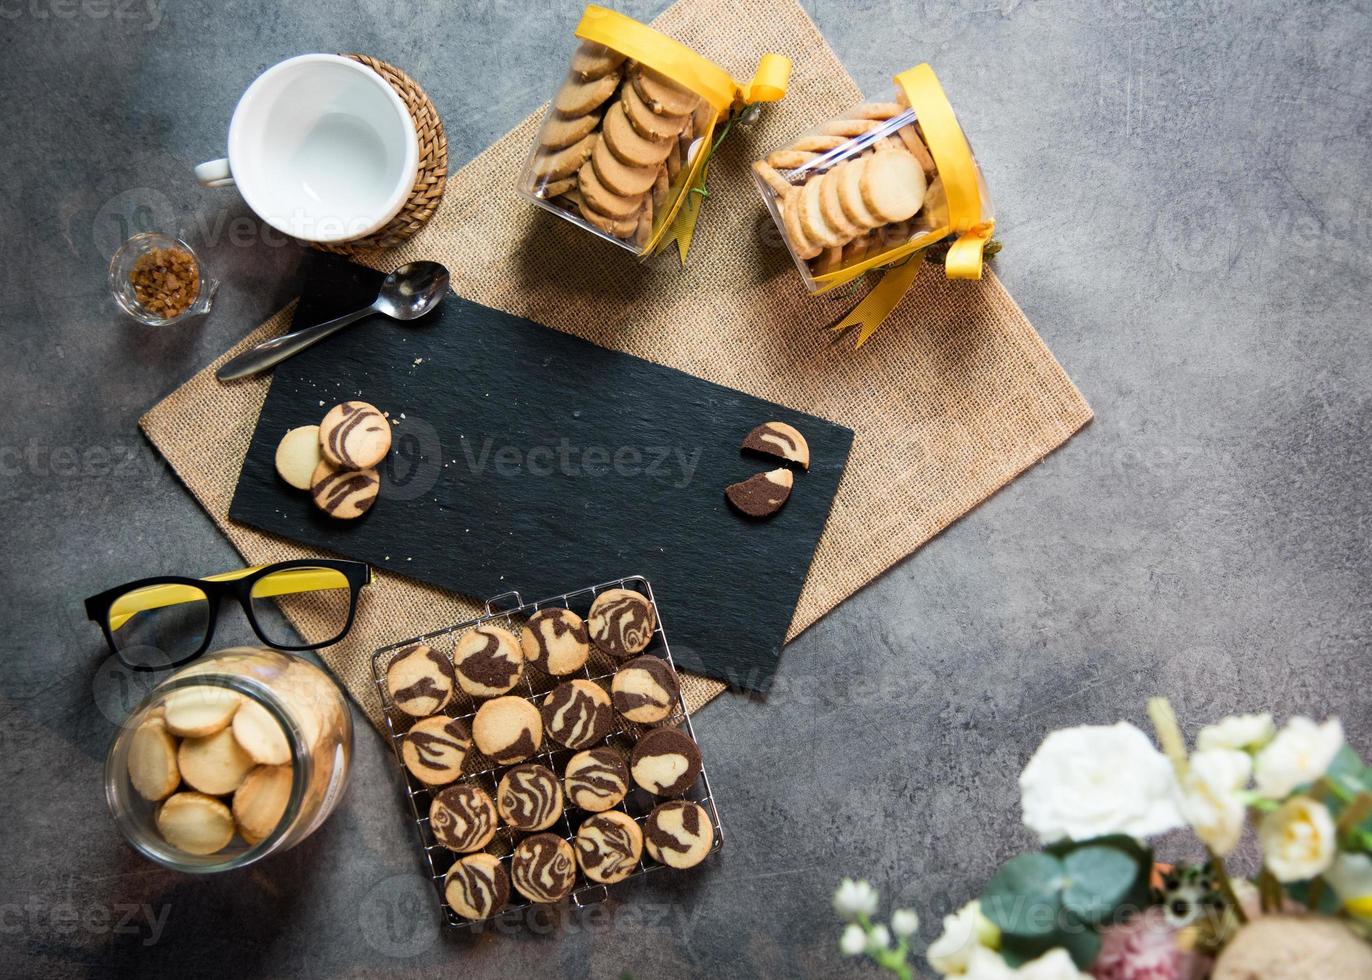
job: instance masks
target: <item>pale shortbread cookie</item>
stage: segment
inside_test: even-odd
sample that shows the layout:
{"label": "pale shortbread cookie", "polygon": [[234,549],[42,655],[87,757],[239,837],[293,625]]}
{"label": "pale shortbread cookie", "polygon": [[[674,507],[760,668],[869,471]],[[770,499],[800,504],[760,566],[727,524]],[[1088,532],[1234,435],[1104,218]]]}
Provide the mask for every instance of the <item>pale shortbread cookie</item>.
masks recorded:
{"label": "pale shortbread cookie", "polygon": [[275,455],[275,468],[284,481],[296,489],[307,490],[311,487],[311,477],[320,460],[319,426],[311,425],[289,430],[278,444]]}
{"label": "pale shortbread cookie", "polygon": [[598,43],[583,41],[573,54],[571,61],[571,71],[583,79],[589,80],[602,77],[619,68],[626,59],[624,55]]}
{"label": "pale shortbread cookie", "polygon": [[290,765],[263,765],[255,767],[247,775],[232,798],[232,811],[239,834],[248,844],[255,844],[269,837],[280,822],[291,796],[293,771]]}
{"label": "pale shortbread cookie", "polygon": [[630,167],[657,167],[665,161],[670,151],[673,137],[655,140],[646,137],[637,132],[629,122],[622,99],[614,103],[606,113],[603,128],[603,138],[611,152]]}
{"label": "pale shortbread cookie", "polygon": [[864,169],[858,184],[863,202],[873,214],[888,223],[901,222],[915,215],[923,205],[926,189],[924,173],[914,156],[904,151],[878,152],[864,161]]}
{"label": "pale shortbread cookie", "polygon": [[127,765],[129,778],[136,791],[145,799],[152,801],[162,800],[176,790],[181,778],[177,760],[177,743],[168,730],[163,718],[155,717],[142,722],[131,737]]}
{"label": "pale shortbread cookie", "polygon": [[510,764],[523,761],[536,753],[542,745],[543,737],[542,719],[537,708],[527,700],[513,696],[505,696],[483,703],[477,712],[472,723],[472,735],[477,748],[485,755],[499,764]]}
{"label": "pale shortbread cookie", "polygon": [[855,224],[865,228],[874,228],[883,223],[881,218],[873,213],[863,200],[860,187],[862,177],[869,157],[847,161],[833,172],[838,183],[838,194],[841,207],[847,217]]}
{"label": "pale shortbread cookie", "polygon": [[285,732],[277,720],[266,707],[256,701],[245,701],[235,714],[230,727],[240,747],[257,763],[268,765],[282,765],[291,761],[291,749]]}
{"label": "pale shortbread cookie", "polygon": [[781,208],[786,236],[797,256],[804,260],[812,259],[820,254],[822,250],[820,246],[810,241],[805,232],[800,220],[802,194],[798,191],[781,198]]}
{"label": "pale shortbread cookie", "polygon": [[695,111],[700,101],[699,96],[654,71],[641,66],[630,75],[632,85],[647,107],[657,114],[671,116],[689,115]]}
{"label": "pale shortbread cookie", "polygon": [[229,688],[208,685],[177,689],[169,694],[164,703],[164,718],[170,733],[183,737],[200,737],[212,734],[226,727],[242,702],[241,696]]}
{"label": "pale shortbread cookie", "polygon": [[220,796],[230,793],[237,789],[247,774],[256,764],[252,757],[242,749],[229,727],[208,736],[184,739],[178,749],[177,761],[183,780],[192,788],[211,795]]}
{"label": "pale shortbread cookie", "polygon": [[234,835],[235,825],[230,809],[220,800],[199,792],[181,792],[169,797],[157,812],[156,825],[163,838],[172,846],[187,853],[201,856],[216,853],[229,844]]}
{"label": "pale shortbread cookie", "polygon": [[603,76],[591,79],[569,78],[554,97],[553,109],[565,116],[574,118],[589,114],[613,95],[619,84],[620,78],[618,71],[612,70]]}

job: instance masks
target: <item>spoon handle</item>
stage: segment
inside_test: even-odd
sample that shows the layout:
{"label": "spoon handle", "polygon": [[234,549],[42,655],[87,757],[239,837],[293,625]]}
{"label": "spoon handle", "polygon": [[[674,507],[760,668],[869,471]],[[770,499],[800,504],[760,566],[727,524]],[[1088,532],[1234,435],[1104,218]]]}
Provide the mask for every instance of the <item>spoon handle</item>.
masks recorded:
{"label": "spoon handle", "polygon": [[235,380],[261,372],[289,358],[349,325],[377,311],[374,304],[343,316],[268,340],[235,357],[221,366],[216,372],[217,379],[221,381]]}

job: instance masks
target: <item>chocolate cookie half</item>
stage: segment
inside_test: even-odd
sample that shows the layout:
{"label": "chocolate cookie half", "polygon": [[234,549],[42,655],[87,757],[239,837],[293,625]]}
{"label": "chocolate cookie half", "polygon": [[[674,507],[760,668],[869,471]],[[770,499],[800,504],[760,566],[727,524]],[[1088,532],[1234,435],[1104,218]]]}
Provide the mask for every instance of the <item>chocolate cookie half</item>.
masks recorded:
{"label": "chocolate cookie half", "polygon": [[799,431],[787,423],[771,420],[756,427],[744,439],[741,448],[762,454],[798,463],[807,470],[811,458],[808,443]]}
{"label": "chocolate cookie half", "polygon": [[757,518],[770,516],[780,510],[789,497],[794,477],[789,469],[779,468],[760,474],[756,474],[744,481],[728,486],[725,491],[726,497],[731,505],[747,516]]}
{"label": "chocolate cookie half", "polygon": [[576,864],[573,849],[567,841],[550,833],[540,833],[524,839],[515,849],[512,860],[511,877],[515,888],[533,903],[554,903],[571,893],[574,884]]}
{"label": "chocolate cookie half", "polygon": [[638,740],[632,752],[630,770],[635,784],[657,796],[679,796],[691,788],[701,770],[701,756],[696,743],[684,733],[675,728],[659,728],[648,732]]}

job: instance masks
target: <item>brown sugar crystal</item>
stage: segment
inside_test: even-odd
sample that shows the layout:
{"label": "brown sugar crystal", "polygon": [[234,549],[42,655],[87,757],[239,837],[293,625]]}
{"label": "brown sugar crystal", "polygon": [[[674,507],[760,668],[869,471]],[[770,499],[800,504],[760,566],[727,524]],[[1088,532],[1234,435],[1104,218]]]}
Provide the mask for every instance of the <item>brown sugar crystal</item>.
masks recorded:
{"label": "brown sugar crystal", "polygon": [[137,302],[150,314],[165,319],[171,319],[183,313],[197,297],[199,286],[199,275],[194,256],[185,250],[174,248],[155,248],[141,255],[135,262],[130,274],[130,280]]}

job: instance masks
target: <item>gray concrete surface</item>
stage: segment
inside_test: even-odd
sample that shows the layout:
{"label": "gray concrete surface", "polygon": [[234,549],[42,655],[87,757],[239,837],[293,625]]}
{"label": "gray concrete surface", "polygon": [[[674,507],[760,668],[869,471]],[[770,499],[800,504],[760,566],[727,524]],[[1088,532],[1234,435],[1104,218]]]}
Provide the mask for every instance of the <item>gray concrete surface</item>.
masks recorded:
{"label": "gray concrete surface", "polygon": [[[232,567],[234,553],[137,434],[137,415],[289,297],[300,252],[265,239],[234,196],[201,193],[188,168],[218,152],[236,94],[262,67],[302,50],[368,50],[405,66],[425,83],[446,118],[457,167],[545,98],[544,63],[561,54],[580,5],[364,0],[303,4],[154,1],[151,8],[59,0],[0,0],[2,107],[0,313],[4,334],[0,501],[5,586],[0,713],[0,969],[5,975],[147,974],[530,977],[836,976],[861,968],[838,957],[828,895],[841,875],[862,874],[925,917],[924,938],[1027,838],[1018,823],[1016,774],[1043,735],[1056,726],[1142,717],[1145,696],[1167,693],[1189,726],[1238,708],[1341,715],[1364,752],[1372,747],[1366,685],[1372,600],[1369,588],[1372,178],[1372,17],[1367,4],[1233,0],[920,0],[805,4],[861,85],[878,92],[891,71],[925,58],[938,66],[992,179],[1007,248],[997,269],[1099,415],[1082,435],[806,633],[785,654],[777,693],[765,703],[725,696],[698,719],[730,836],[723,855],[703,873],[634,886],[600,913],[506,935],[438,936],[419,880],[411,836],[380,739],[360,728],[353,785],[335,816],[304,846],[247,872],[213,880],[181,879],[142,862],[119,840],[102,801],[101,763],[115,727],[98,706],[119,702],[98,637],[79,609],[83,596],[144,572]],[[224,282],[214,314],[201,324],[155,333],[121,320],[105,301],[103,271],[119,222],[137,211],[189,229]],[[246,639],[246,626],[226,618],[222,639]],[[633,2],[624,9],[647,18],[661,4]]]}

